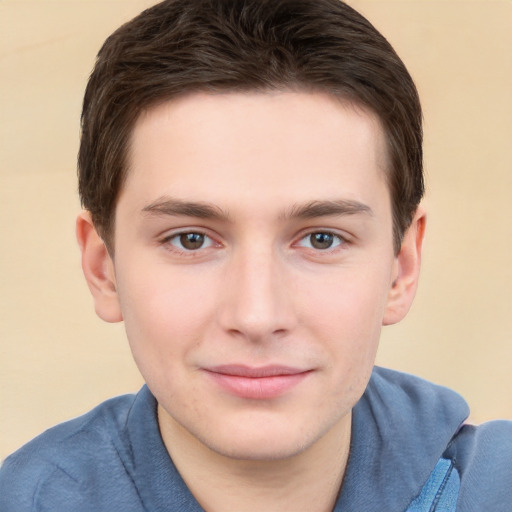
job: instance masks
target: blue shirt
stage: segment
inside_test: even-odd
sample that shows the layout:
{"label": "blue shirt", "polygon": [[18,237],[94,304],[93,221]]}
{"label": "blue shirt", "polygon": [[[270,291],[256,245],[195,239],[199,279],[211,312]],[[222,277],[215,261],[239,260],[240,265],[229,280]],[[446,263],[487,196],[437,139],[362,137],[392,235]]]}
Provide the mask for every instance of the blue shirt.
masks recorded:
{"label": "blue shirt", "polygon": [[[411,376],[389,370],[375,369],[365,393],[354,409],[350,455],[342,488],[334,511],[353,512],[422,510],[418,495],[426,496],[430,492],[434,498],[441,488],[458,496],[457,512],[483,511],[508,512],[512,511],[512,422],[493,422],[477,427],[462,425],[469,412],[465,401],[454,392]],[[0,512],[46,511],[101,512],[171,511],[189,512],[202,510],[177,471],[165,448],[158,429],[156,400],[145,385],[138,394],[121,396],[105,402],[83,416],[49,429],[6,459],[0,470]],[[446,470],[443,474],[451,475],[447,485],[431,475],[435,467]]]}

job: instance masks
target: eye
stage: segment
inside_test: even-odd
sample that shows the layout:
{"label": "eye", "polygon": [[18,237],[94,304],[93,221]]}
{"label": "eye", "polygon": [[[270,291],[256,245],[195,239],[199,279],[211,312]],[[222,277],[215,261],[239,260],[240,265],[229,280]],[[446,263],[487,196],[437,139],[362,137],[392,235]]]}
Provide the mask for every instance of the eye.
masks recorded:
{"label": "eye", "polygon": [[334,248],[343,244],[344,242],[343,238],[340,236],[330,232],[315,232],[309,234],[300,240],[298,246],[310,248],[318,250],[326,250]]}
{"label": "eye", "polygon": [[183,233],[179,233],[168,238],[164,241],[177,248],[184,251],[193,251],[205,248],[210,247],[214,244],[213,240],[204,233],[196,232],[185,232]]}

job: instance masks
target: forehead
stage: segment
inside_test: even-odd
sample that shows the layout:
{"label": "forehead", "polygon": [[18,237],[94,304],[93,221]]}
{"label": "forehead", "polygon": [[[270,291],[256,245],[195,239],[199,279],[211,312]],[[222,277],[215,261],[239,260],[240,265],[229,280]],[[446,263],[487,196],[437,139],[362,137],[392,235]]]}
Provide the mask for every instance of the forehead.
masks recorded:
{"label": "forehead", "polygon": [[186,199],[240,203],[257,195],[262,202],[305,201],[334,194],[333,188],[347,200],[361,200],[361,196],[386,183],[387,152],[383,131],[377,117],[362,108],[323,93],[288,92],[256,93],[194,94],[153,107],[140,116],[133,129],[130,146],[128,175],[119,199],[129,190],[137,190],[138,199],[147,203],[165,194]]}

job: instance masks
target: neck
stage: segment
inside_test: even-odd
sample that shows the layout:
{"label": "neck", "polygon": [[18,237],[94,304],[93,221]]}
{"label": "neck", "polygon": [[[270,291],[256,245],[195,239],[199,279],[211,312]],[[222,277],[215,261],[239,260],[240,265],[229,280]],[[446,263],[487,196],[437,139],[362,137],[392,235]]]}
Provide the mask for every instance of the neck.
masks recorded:
{"label": "neck", "polygon": [[283,459],[267,460],[242,460],[225,456],[210,449],[177,423],[159,406],[159,424],[164,443],[176,467],[191,492],[202,507],[209,512],[222,512],[236,510],[247,512],[257,511],[280,512],[303,510],[319,512],[329,512],[333,510],[341,485],[349,456],[351,415],[347,415],[312,445],[299,453]]}

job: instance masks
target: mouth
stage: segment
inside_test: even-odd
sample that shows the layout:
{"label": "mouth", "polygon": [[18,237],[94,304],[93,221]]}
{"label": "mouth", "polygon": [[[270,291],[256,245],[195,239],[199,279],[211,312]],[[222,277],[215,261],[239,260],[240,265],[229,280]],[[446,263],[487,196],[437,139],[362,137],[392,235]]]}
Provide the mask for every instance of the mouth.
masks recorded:
{"label": "mouth", "polygon": [[204,369],[208,376],[223,390],[231,394],[242,398],[256,400],[267,400],[281,396],[292,390],[292,389],[311,374],[312,370],[305,370],[288,366],[274,365],[259,367],[254,367],[243,365],[221,365],[210,368]]}

